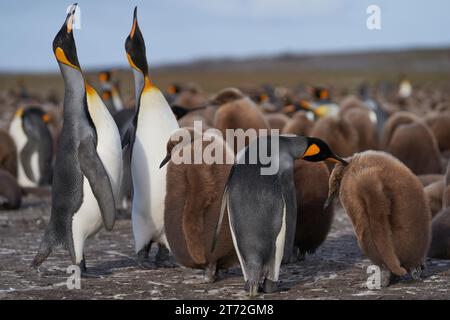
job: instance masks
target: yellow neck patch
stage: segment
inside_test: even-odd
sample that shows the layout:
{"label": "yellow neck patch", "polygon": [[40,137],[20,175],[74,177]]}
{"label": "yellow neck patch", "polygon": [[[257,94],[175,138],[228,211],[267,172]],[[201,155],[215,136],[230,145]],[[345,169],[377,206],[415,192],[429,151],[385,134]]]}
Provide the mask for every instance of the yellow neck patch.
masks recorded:
{"label": "yellow neck patch", "polygon": [[92,96],[96,95],[96,93],[95,89],[86,82],[85,81],[86,93],[88,96]]}
{"label": "yellow neck patch", "polygon": [[130,65],[130,66],[138,71],[142,72],[134,63],[131,58],[131,57],[127,52],[127,58]]}
{"label": "yellow neck patch", "polygon": [[22,107],[18,108],[15,114],[16,117],[21,117],[23,115],[24,109],[25,108]]}
{"label": "yellow neck patch", "polygon": [[149,77],[147,76],[145,76],[145,82],[143,92],[151,90],[154,86],[151,81]]}
{"label": "yellow neck patch", "polygon": [[57,47],[55,51],[55,55],[58,61],[69,66],[78,70],[80,70],[80,68],[79,68],[70,62],[67,58],[63,50],[59,47]]}
{"label": "yellow neck patch", "polygon": [[310,145],[304,154],[303,157],[316,155],[316,154],[320,153],[320,148],[315,144],[311,144],[313,145]]}

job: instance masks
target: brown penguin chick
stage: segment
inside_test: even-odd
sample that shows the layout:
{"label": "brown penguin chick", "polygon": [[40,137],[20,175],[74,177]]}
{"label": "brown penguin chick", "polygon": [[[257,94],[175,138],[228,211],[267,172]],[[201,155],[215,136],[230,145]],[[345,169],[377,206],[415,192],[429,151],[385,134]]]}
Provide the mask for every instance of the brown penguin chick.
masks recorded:
{"label": "brown penguin chick", "polygon": [[11,175],[7,170],[0,169],[0,209],[18,209],[21,204],[22,195],[22,191],[17,182],[15,177]]}
{"label": "brown penguin chick", "polygon": [[375,124],[371,118],[370,110],[366,109],[361,109],[364,107],[359,107],[357,108],[352,108],[342,113],[341,116],[346,119],[352,124],[356,131],[358,135],[358,151],[372,150],[377,148],[376,134],[376,129]]}
{"label": "brown penguin chick", "polygon": [[[256,135],[251,134],[247,135],[241,139],[239,139],[240,135],[235,130],[234,143],[233,149],[235,153],[247,146],[250,141],[257,137],[255,136],[260,134],[260,129],[266,129],[267,134],[269,129],[269,125],[264,117],[264,116],[255,103],[249,97],[245,97],[226,103],[219,107],[215,114],[214,121],[214,127],[220,130],[226,139],[226,129],[234,129],[232,130],[242,129],[244,133],[249,129],[257,129]],[[226,141],[230,143],[228,139]]]}
{"label": "brown penguin chick", "polygon": [[220,106],[225,104],[245,97],[245,96],[240,90],[236,88],[231,87],[229,88],[225,88],[221,90],[214,96],[210,99],[209,103],[212,105]]}
{"label": "brown penguin chick", "polygon": [[320,119],[314,126],[310,134],[311,136],[320,138],[326,142],[335,153],[345,157],[350,156],[357,152],[359,143],[357,131],[351,123],[346,119],[339,116],[327,116]]}
{"label": "brown penguin chick", "polygon": [[334,210],[332,204],[326,208],[324,207],[328,194],[329,169],[324,162],[310,162],[299,159],[294,163],[294,180],[296,188],[297,208],[297,224],[295,238],[295,246],[298,251],[298,257],[295,252],[292,260],[303,260],[306,253],[312,254],[325,240],[329,232],[334,216]]}
{"label": "brown penguin chick", "polygon": [[303,111],[296,111],[298,112],[294,113],[292,117],[282,130],[283,135],[284,134],[292,134],[299,135],[308,136],[312,130],[314,126],[314,122],[313,120],[308,118],[307,112]]}
{"label": "brown penguin chick", "polygon": [[429,246],[431,233],[431,215],[422,185],[416,176],[402,163],[394,157],[384,152],[376,151],[367,151],[355,155],[348,159],[349,163],[346,167],[338,163],[330,176],[330,186],[328,204],[333,197],[339,193],[341,203],[352,222],[359,246],[365,255],[375,264],[382,268],[384,277],[382,285],[388,285],[388,271],[398,276],[405,275],[408,271],[417,280],[420,276],[420,272]]}
{"label": "brown penguin chick", "polygon": [[411,113],[405,112],[398,112],[389,118],[384,127],[382,136],[381,145],[383,149],[396,157],[408,166],[416,175],[425,174],[442,173],[442,167],[440,155],[437,143],[432,132],[425,123]]}
{"label": "brown penguin chick", "polygon": [[450,259],[450,206],[441,210],[434,218],[432,222],[432,238],[429,251],[428,252],[428,257],[432,258],[441,259]]}
{"label": "brown penguin chick", "polygon": [[[164,217],[166,236],[172,252],[178,262],[185,267],[206,269],[207,275],[207,281],[211,282],[215,280],[217,270],[226,269],[238,262],[232,239],[227,217],[224,219],[214,251],[211,252],[215,229],[219,218],[222,196],[234,158],[233,152],[219,134],[200,133],[192,128],[182,128],[175,131],[168,143],[167,147],[168,155],[172,157],[168,164],[166,182],[167,180]],[[184,156],[193,160],[195,149],[194,137],[203,141],[199,144],[205,153],[207,147],[221,150],[224,164],[212,163],[190,164],[186,163],[176,164],[175,155]],[[187,142],[176,138],[183,132],[190,137],[192,142]],[[168,161],[168,156],[161,165]]]}
{"label": "brown penguin chick", "polygon": [[201,88],[197,85],[192,83],[188,83],[188,84],[184,86],[182,91],[178,95],[173,104],[182,107],[186,109],[194,109],[200,107],[204,105],[206,101],[206,97]]}
{"label": "brown penguin chick", "polygon": [[438,143],[439,148],[441,152],[445,151],[450,150],[450,113],[431,113],[425,117],[425,121],[433,133]]}
{"label": "brown penguin chick", "polygon": [[272,113],[274,114],[269,114],[265,115],[265,118],[271,129],[277,129],[281,131],[290,120],[290,118],[284,114],[280,113]]}
{"label": "brown penguin chick", "polygon": [[417,176],[421,183],[422,183],[423,187],[425,187],[433,183],[444,179],[444,175],[440,174],[426,174],[424,175],[419,175]]}
{"label": "brown penguin chick", "polygon": [[445,187],[444,183],[444,179],[441,180],[433,183],[428,185],[429,186],[424,187],[424,191],[429,204],[430,210],[433,218],[443,207],[443,201],[444,187]]}
{"label": "brown penguin chick", "polygon": [[17,154],[15,142],[7,132],[3,130],[0,130],[0,169],[3,169],[9,172],[13,177],[17,177]]}

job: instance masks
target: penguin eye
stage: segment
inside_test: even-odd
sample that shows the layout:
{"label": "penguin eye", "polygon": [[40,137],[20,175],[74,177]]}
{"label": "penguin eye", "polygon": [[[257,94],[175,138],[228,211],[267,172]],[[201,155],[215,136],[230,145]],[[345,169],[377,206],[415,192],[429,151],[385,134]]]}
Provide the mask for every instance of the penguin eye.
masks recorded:
{"label": "penguin eye", "polygon": [[303,158],[307,156],[313,156],[321,152],[320,148],[315,144],[311,144],[306,151],[303,156]]}

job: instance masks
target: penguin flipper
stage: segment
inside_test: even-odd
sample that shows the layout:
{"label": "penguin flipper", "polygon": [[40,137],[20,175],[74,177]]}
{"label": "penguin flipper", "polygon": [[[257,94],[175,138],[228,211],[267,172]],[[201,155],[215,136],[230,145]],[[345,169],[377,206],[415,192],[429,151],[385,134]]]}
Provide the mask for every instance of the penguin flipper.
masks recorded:
{"label": "penguin flipper", "polygon": [[297,210],[296,189],[293,178],[283,177],[280,185],[282,192],[284,203],[286,207],[286,229],[284,251],[282,263],[288,263],[294,250],[294,246],[295,236],[297,221]]}
{"label": "penguin flipper", "polygon": [[32,168],[31,167],[31,158],[34,152],[37,152],[36,143],[32,140],[28,140],[23,149],[21,150],[20,155],[20,159],[24,170],[26,175],[31,181],[36,182],[35,179]]}
{"label": "penguin flipper", "polygon": [[105,227],[109,232],[113,228],[116,216],[116,208],[114,196],[108,174],[102,162],[97,153],[94,141],[90,138],[86,138],[79,144],[78,152],[81,170],[88,180],[94,195],[97,200],[101,213]]}
{"label": "penguin flipper", "polygon": [[[221,205],[220,213],[219,217],[218,222],[215,229],[214,234],[213,242],[211,248],[211,253],[214,252],[217,242],[221,228],[225,211],[226,205],[227,207],[228,197],[228,187],[234,171],[234,164],[231,168],[228,179],[227,183],[224,188]],[[230,227],[231,229],[231,224]]]}

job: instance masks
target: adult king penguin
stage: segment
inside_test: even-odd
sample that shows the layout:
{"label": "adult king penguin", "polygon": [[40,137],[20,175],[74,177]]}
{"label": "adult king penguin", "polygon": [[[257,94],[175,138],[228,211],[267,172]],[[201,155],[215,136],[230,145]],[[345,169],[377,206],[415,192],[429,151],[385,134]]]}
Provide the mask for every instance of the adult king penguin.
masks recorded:
{"label": "adult king penguin", "polygon": [[[297,212],[296,191],[294,181],[294,159],[301,159],[314,162],[326,160],[347,164],[343,159],[333,153],[325,142],[317,138],[291,135],[282,136],[266,136],[260,137],[238,153],[223,194],[222,205],[213,245],[214,250],[218,232],[223,221],[224,212],[227,208],[233,242],[238,256],[245,280],[245,288],[252,297],[257,294],[260,280],[264,280],[262,290],[267,293],[277,291],[277,283],[282,260],[288,261],[293,253]],[[268,167],[266,159],[261,159],[261,152],[268,152],[271,165],[278,164],[278,170],[274,173],[263,172],[263,168]],[[278,144],[279,150],[273,149]]]}
{"label": "adult king penguin", "polygon": [[50,185],[52,176],[53,143],[51,133],[47,126],[48,116],[38,107],[32,107],[26,108],[20,107],[16,112],[10,126],[9,133],[14,140],[17,147],[18,169],[18,182],[21,187],[32,187]]}
{"label": "adult king penguin", "polygon": [[137,19],[137,8],[135,8],[132,29],[126,40],[125,47],[128,60],[133,71],[135,82],[136,106],[136,114],[133,122],[134,132],[131,137],[131,166],[133,185],[132,216],[132,223],[135,242],[135,247],[138,259],[138,265],[143,268],[150,268],[148,254],[153,242],[157,242],[160,246],[155,261],[157,266],[169,266],[168,257],[169,251],[164,229],[164,204],[166,192],[166,167],[159,169],[160,162],[166,155],[166,144],[174,130],[179,128],[177,121],[167,101],[159,89],[151,82],[148,71],[145,44]]}
{"label": "adult king penguin", "polygon": [[102,220],[107,230],[111,230],[114,224],[116,212],[115,195],[120,185],[122,166],[122,153],[120,137],[116,126],[108,110],[95,90],[84,79],[78,60],[72,29],[76,4],[71,7],[65,22],[53,41],[53,50],[63,76],[65,85],[64,108],[63,112],[64,116],[62,131],[57,148],[52,191],[52,203],[51,216],[38,252],[32,263],[32,267],[38,267],[48,256],[56,245],[63,245],[68,249],[73,263],[79,265],[83,271],[87,271],[84,256],[84,244],[86,239],[96,233],[102,227]]}

